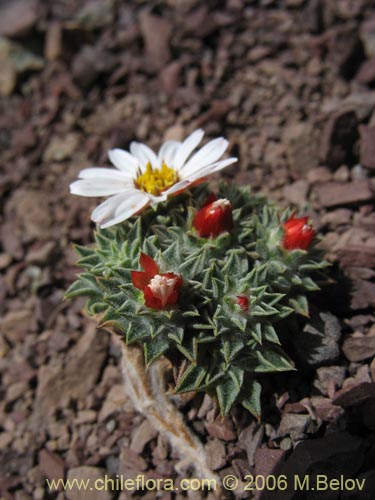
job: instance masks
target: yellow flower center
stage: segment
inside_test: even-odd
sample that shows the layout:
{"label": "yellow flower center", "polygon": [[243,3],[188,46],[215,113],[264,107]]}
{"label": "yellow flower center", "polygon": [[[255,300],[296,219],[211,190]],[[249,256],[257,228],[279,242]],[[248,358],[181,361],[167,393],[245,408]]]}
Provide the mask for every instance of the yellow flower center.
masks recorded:
{"label": "yellow flower center", "polygon": [[153,168],[149,162],[146,167],[146,171],[140,175],[136,178],[135,183],[136,187],[141,190],[156,196],[161,194],[164,191],[173,185],[178,181],[178,176],[177,172],[173,169],[169,167],[163,161],[161,168]]}

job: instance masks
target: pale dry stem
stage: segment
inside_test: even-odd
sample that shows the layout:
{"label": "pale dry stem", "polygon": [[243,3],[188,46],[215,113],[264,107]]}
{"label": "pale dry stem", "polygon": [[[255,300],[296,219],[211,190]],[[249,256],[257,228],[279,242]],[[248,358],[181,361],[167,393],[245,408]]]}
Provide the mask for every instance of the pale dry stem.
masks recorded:
{"label": "pale dry stem", "polygon": [[162,361],[156,361],[146,370],[142,350],[137,346],[127,346],[117,337],[118,341],[121,346],[122,354],[121,368],[127,393],[131,399],[137,411],[144,415],[161,435],[167,439],[172,447],[180,456],[180,460],[176,467],[177,472],[186,473],[189,469],[195,471],[196,477],[216,481],[216,494],[219,494],[220,486],[220,479],[210,468],[207,462],[207,457],[203,445],[186,425],[182,415],[175,405],[170,401],[165,392],[165,366]]}

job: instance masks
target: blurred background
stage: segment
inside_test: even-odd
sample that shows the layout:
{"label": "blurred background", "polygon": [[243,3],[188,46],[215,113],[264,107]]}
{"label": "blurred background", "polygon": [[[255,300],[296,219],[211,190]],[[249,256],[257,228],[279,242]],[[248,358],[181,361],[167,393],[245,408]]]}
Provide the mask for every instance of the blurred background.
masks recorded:
{"label": "blurred background", "polygon": [[[375,332],[373,308],[375,304],[375,216],[373,203],[375,162],[375,6],[373,0],[128,0],[0,0],[0,378],[0,496],[7,500],[80,499],[78,492],[48,492],[44,478],[101,478],[103,474],[173,478],[175,458],[166,444],[132,408],[123,391],[118,365],[119,354],[106,333],[96,331],[95,323],[82,316],[83,301],[63,302],[62,297],[77,272],[72,242],[87,244],[94,240],[89,216],[97,200],[71,196],[68,187],[83,167],[108,164],[107,151],[114,146],[126,149],[132,139],[144,142],[157,149],[165,139],[182,139],[198,126],[204,129],[208,138],[223,135],[230,140],[229,153],[241,160],[215,179],[250,185],[283,205],[294,205],[298,214],[310,214],[319,233],[337,284],[321,296],[329,316],[316,316],[314,354],[306,360],[307,345],[302,345],[299,372],[265,380],[264,423],[257,423],[238,409],[225,419],[217,419],[209,399],[178,400],[189,422],[204,442],[213,468],[223,474],[265,473],[293,460],[295,443],[321,439],[319,447],[302,462],[309,468],[343,445],[335,464],[350,476],[364,477],[374,492],[375,368]],[[185,494],[147,492],[133,498],[185,499]],[[89,499],[130,498],[132,493],[90,492]],[[236,491],[237,498],[248,498],[243,486]],[[338,432],[337,442],[328,436],[334,430]]]}

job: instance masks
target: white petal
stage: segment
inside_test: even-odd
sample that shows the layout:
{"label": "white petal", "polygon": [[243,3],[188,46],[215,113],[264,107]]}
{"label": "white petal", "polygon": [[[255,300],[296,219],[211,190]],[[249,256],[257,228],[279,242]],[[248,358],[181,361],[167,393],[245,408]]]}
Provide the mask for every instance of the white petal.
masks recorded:
{"label": "white petal", "polygon": [[91,218],[95,222],[102,228],[107,228],[123,221],[135,214],[147,205],[149,204],[149,199],[147,195],[139,191],[134,191],[131,193],[123,194],[119,194],[110,198],[96,208],[93,212]]}
{"label": "white petal", "polygon": [[74,182],[70,185],[70,192],[77,195],[89,197],[106,196],[110,196],[116,194],[125,192],[132,189],[131,185],[127,186],[117,180],[109,179],[97,178],[95,179],[84,179],[78,180]]}
{"label": "white petal", "polygon": [[176,155],[174,165],[173,165],[176,170],[182,168],[185,162],[192,152],[198,145],[201,141],[204,135],[204,131],[200,129],[196,129],[191,135],[187,137],[181,145]]}
{"label": "white petal", "polygon": [[165,201],[167,199],[167,195],[163,193],[161,195],[157,196],[155,196],[149,193],[147,193],[148,196],[150,200],[153,205],[157,204],[157,203]]}
{"label": "white petal", "polygon": [[175,184],[170,188],[163,192],[164,193],[162,194],[167,196],[175,193],[181,190],[183,190],[187,188],[192,182],[190,179],[187,179],[180,181]]}
{"label": "white petal", "polygon": [[238,161],[238,158],[232,157],[227,159],[214,163],[203,168],[191,172],[189,171],[185,173],[183,179],[193,181],[206,177],[215,173]]}
{"label": "white petal", "polygon": [[109,198],[102,203],[97,206],[92,212],[91,217],[93,221],[98,222],[107,216],[115,210],[118,205],[122,203],[122,202],[128,195],[122,193],[113,196]]}
{"label": "white petal", "polygon": [[138,162],[136,158],[126,151],[117,148],[109,151],[108,154],[110,160],[115,167],[124,172],[135,176],[138,168]]}
{"label": "white petal", "polygon": [[158,154],[160,164],[161,164],[163,160],[167,165],[168,166],[173,166],[174,164],[176,152],[181,145],[181,143],[177,141],[175,141],[169,140],[171,141],[166,141],[161,147]]}
{"label": "white petal", "polygon": [[228,144],[227,140],[223,138],[218,138],[209,142],[195,154],[192,157],[186,164],[182,167],[181,172],[185,172],[187,170],[191,171],[195,171],[199,169],[207,166],[217,161],[223,154],[227,148]]}
{"label": "white petal", "polygon": [[153,167],[159,167],[159,161],[157,157],[153,151],[147,146],[141,143],[135,142],[130,143],[130,150],[133,156],[135,156],[144,169],[149,162]]}
{"label": "white petal", "polygon": [[128,182],[132,177],[126,173],[112,168],[103,168],[100,167],[96,168],[88,168],[80,171],[78,175],[79,179],[110,179],[124,182]]}

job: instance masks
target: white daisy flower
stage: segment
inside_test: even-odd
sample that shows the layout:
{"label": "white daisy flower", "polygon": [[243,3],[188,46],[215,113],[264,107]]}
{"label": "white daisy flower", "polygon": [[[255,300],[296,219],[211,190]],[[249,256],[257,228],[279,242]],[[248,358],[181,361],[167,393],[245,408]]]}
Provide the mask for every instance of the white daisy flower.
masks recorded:
{"label": "white daisy flower", "polygon": [[89,168],[82,170],[79,174],[79,179],[70,185],[70,193],[87,197],[110,196],[107,200],[100,204],[92,213],[91,219],[103,229],[119,223],[138,213],[150,205],[166,200],[168,196],[177,194],[197,182],[237,161],[235,157],[219,160],[227,148],[229,142],[222,137],[212,140],[196,152],[192,154],[203,138],[204,133],[202,129],[197,129],[181,143],[176,141],[169,140],[162,145],[157,155],[146,145],[136,142],[130,143],[130,153],[120,149],[113,149],[108,152],[109,159],[116,168]]}

